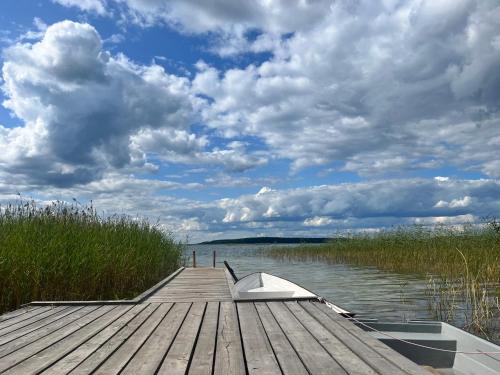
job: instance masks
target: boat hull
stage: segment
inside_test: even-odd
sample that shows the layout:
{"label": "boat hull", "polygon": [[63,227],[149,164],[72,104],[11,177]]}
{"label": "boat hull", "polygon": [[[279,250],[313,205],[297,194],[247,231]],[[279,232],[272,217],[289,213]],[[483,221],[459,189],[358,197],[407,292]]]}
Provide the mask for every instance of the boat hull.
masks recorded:
{"label": "boat hull", "polygon": [[[375,320],[353,320],[353,322],[390,347],[419,365],[432,367],[442,374],[477,375],[500,375],[500,354],[465,354],[460,352],[483,352],[487,353],[500,352],[500,346],[473,335],[449,324],[442,322],[414,321],[406,323],[381,323]],[[432,348],[442,349],[442,351],[420,347],[412,344],[416,344]]]}

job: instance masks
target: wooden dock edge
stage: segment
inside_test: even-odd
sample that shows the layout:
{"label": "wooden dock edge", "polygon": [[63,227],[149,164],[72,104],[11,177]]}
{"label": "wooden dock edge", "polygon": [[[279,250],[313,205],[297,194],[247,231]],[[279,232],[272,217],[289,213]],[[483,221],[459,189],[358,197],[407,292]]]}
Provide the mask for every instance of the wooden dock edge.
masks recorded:
{"label": "wooden dock edge", "polygon": [[236,296],[236,294],[234,284],[235,284],[232,276],[227,268],[228,267],[224,267],[227,284],[228,284],[232,299],[235,300]]}
{"label": "wooden dock edge", "polygon": [[38,306],[48,306],[69,305],[73,306],[84,305],[131,305],[140,303],[152,294],[172,280],[185,269],[185,267],[181,267],[175,271],[165,278],[150,288],[133,299],[127,300],[102,300],[80,301],[33,301],[22,305],[19,307]]}

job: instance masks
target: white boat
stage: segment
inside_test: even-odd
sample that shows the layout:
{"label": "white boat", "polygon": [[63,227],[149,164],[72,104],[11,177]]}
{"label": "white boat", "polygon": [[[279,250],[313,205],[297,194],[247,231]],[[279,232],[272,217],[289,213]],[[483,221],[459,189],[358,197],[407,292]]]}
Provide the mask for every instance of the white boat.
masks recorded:
{"label": "white boat", "polygon": [[450,375],[500,375],[500,346],[471,334],[449,324],[437,321],[410,321],[406,323],[389,323],[379,322],[375,319],[352,319],[353,322],[390,347],[419,365],[432,368],[435,374]]}
{"label": "white boat", "polygon": [[225,262],[228,270],[235,282],[231,289],[233,300],[238,301],[250,300],[254,301],[287,300],[317,300],[323,303],[336,312],[344,316],[350,317],[355,315],[326,300],[312,292],[286,279],[262,272],[258,272],[250,274],[240,279],[238,279],[229,265]]}
{"label": "white boat", "polygon": [[234,293],[237,300],[250,300],[289,299],[318,299],[317,295],[285,279],[276,276],[261,272],[257,272],[248,275],[238,280],[234,285]]}

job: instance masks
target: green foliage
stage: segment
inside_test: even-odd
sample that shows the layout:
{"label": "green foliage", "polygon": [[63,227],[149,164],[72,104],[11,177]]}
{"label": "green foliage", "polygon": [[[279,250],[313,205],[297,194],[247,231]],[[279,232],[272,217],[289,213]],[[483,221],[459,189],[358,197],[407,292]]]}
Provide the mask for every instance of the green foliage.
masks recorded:
{"label": "green foliage", "polygon": [[35,300],[82,300],[131,298],[139,294],[172,272],[181,265],[182,247],[167,234],[143,220],[135,220],[124,216],[100,217],[92,205],[85,207],[57,202],[45,207],[37,207],[34,201],[0,208],[0,313],[17,308],[22,304]]}
{"label": "green foliage", "polygon": [[463,275],[464,271],[464,256],[467,262],[469,271],[481,279],[496,283],[500,283],[500,233],[489,226],[479,229],[470,227],[460,231],[443,227],[431,230],[421,227],[401,228],[391,231],[384,231],[374,235],[363,234],[351,235],[344,241],[333,241],[329,243],[320,245],[310,245],[282,248],[273,248],[265,253],[271,257],[283,259],[290,259],[317,260],[329,262],[363,266],[374,266],[382,270],[395,272],[452,277]]}

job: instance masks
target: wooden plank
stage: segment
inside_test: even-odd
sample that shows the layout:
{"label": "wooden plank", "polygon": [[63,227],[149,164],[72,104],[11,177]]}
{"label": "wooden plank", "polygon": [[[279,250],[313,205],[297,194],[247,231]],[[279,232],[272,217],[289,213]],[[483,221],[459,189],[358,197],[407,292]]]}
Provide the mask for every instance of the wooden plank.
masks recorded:
{"label": "wooden plank", "polygon": [[127,339],[133,335],[135,331],[145,323],[148,319],[159,307],[159,305],[153,304],[148,304],[142,311],[133,318],[133,320],[120,329],[118,333],[113,336],[82,362],[70,373],[75,374],[86,374],[93,373],[96,368],[97,368],[121,346]]}
{"label": "wooden plank", "polygon": [[184,375],[188,367],[189,363],[199,331],[206,305],[205,303],[193,303],[174,341],[169,349],[165,358],[157,374],[172,375]]}
{"label": "wooden plank", "polygon": [[209,268],[199,268],[195,269],[191,268],[186,268],[184,273],[183,276],[185,277],[203,275],[210,275],[217,276],[222,274],[224,269],[220,268],[215,268],[217,269]]}
{"label": "wooden plank", "polygon": [[131,300],[83,300],[85,301],[77,300],[66,300],[62,301],[33,301],[28,304],[31,306],[47,306],[52,307],[65,305],[63,306],[86,306],[95,305],[99,306],[106,305],[132,305],[136,303]]}
{"label": "wooden plank", "polygon": [[142,293],[133,299],[134,302],[140,302],[147,298],[147,297],[163,287],[167,284],[173,280],[180,274],[181,274],[185,267],[181,267],[175,271],[164,279],[159,282],[152,287]]}
{"label": "wooden plank", "polygon": [[154,331],[138,351],[133,354],[133,357],[124,369],[123,374],[154,374],[159,367],[178,331],[186,315],[190,308],[191,304],[174,304],[170,310]]}
{"label": "wooden plank", "polygon": [[254,304],[273,349],[277,359],[284,374],[291,375],[306,375],[308,372],[284,333],[274,318],[266,303],[262,302],[256,302]]}
{"label": "wooden plank", "polygon": [[315,339],[300,323],[286,307],[282,302],[269,302],[267,304],[276,320],[310,373],[317,374],[346,374],[346,372],[324,349]]}
{"label": "wooden plank", "polygon": [[0,338],[0,346],[4,345],[21,337],[29,334],[51,324],[60,319],[73,313],[82,307],[68,307],[60,310],[55,314],[49,316],[36,322],[8,334],[4,335]]}
{"label": "wooden plank", "polygon": [[97,306],[88,306],[90,307],[77,308],[72,313],[45,326],[39,329],[20,337],[6,345],[0,346],[0,358],[2,358],[9,354],[21,349],[26,346],[34,343],[44,338],[49,335],[59,331],[69,324],[85,316],[98,308]]}
{"label": "wooden plank", "polygon": [[171,287],[179,285],[191,285],[195,286],[200,285],[198,286],[213,285],[223,285],[224,279],[214,278],[208,278],[202,277],[200,278],[192,278],[180,280],[178,282],[167,285],[165,288]]}
{"label": "wooden plank", "polygon": [[205,297],[201,298],[191,298],[187,297],[183,298],[179,297],[179,298],[157,299],[149,301],[151,302],[158,303],[184,303],[205,302],[223,302],[221,301],[229,302],[232,300],[225,298]]}
{"label": "wooden plank", "polygon": [[229,290],[225,290],[220,288],[179,288],[175,289],[171,289],[165,290],[150,297],[148,298],[153,298],[157,296],[159,296],[171,294],[188,293],[195,294],[217,294],[230,295]]}
{"label": "wooden plank", "polygon": [[149,298],[148,299],[162,298],[170,296],[176,297],[177,296],[188,295],[197,297],[206,296],[230,296],[230,294],[228,293],[214,292],[206,291],[208,292],[203,292],[185,291],[177,290],[179,291],[168,292],[156,295]]}
{"label": "wooden plank", "polygon": [[[170,285],[167,287],[163,288],[157,292],[156,293],[160,293],[167,290],[187,289],[206,290],[204,289],[216,288],[220,290],[229,290],[228,286],[221,283],[220,284],[212,283],[208,283],[201,285],[198,283],[183,283],[181,284]],[[203,282],[202,280],[200,283]]]}
{"label": "wooden plank", "polygon": [[159,299],[161,300],[152,300],[148,302],[155,303],[185,303],[204,302],[232,302],[232,300],[230,299],[216,298],[196,298],[198,299],[194,300],[191,298],[184,299],[178,298],[174,298],[166,300]]}
{"label": "wooden plank", "polygon": [[231,294],[226,279],[224,269],[199,269],[201,268],[191,269],[187,268],[172,281],[156,291],[147,298],[147,302],[174,302],[178,303],[183,302],[197,302],[220,301],[232,301]]}
{"label": "wooden plank", "polygon": [[186,299],[191,298],[195,299],[198,298],[228,298],[228,297],[222,294],[205,294],[183,293],[175,293],[177,294],[172,294],[155,297],[154,297],[149,300],[163,300],[169,298],[177,298]]}
{"label": "wooden plank", "polygon": [[213,367],[216,341],[219,310],[219,302],[208,302],[206,308],[201,327],[189,370],[189,375],[211,375],[213,371]]}
{"label": "wooden plank", "polygon": [[244,360],[238,321],[235,305],[233,302],[221,302],[220,307],[219,320],[217,336],[217,343],[215,363],[214,374],[219,375],[231,374],[235,375],[242,374],[246,374],[246,370]]}
{"label": "wooden plank", "polygon": [[109,311],[72,333],[66,336],[61,340],[57,342],[20,363],[6,372],[6,374],[36,374],[46,369],[90,339],[103,329],[133,307],[131,306],[113,306]]}
{"label": "wooden plank", "polygon": [[187,289],[189,290],[181,289],[178,289],[174,290],[166,290],[165,292],[156,294],[148,298],[162,297],[172,295],[178,295],[189,294],[197,296],[210,295],[218,295],[223,296],[227,295],[230,296],[229,292],[225,293],[225,291],[219,290],[201,290]]}
{"label": "wooden plank", "polygon": [[208,278],[200,277],[202,278],[197,278],[178,280],[177,282],[173,282],[160,289],[161,290],[175,287],[176,286],[182,286],[180,285],[187,286],[191,285],[194,286],[200,286],[202,287],[206,285],[222,285],[222,282],[226,281],[223,279],[218,279]]}
{"label": "wooden plank", "polygon": [[216,301],[221,299],[224,300],[231,300],[230,298],[225,296],[209,295],[192,295],[186,294],[188,295],[173,295],[162,297],[157,297],[147,301],[151,302],[155,301],[159,303],[166,302],[172,302],[185,300],[188,302],[196,302],[199,300],[201,301],[207,299]]}
{"label": "wooden plank", "polygon": [[183,276],[183,280],[185,278],[197,278],[201,277],[216,278],[220,278],[224,276],[224,272],[219,269],[215,270],[211,271],[213,272],[207,272],[206,270],[196,271],[190,271],[184,272]]}
{"label": "wooden plank", "polygon": [[192,300],[189,302],[196,302],[198,298],[199,299],[214,299],[216,300],[220,298],[225,299],[231,298],[223,295],[214,295],[206,294],[208,295],[198,294],[190,294],[184,293],[186,294],[165,295],[167,296],[156,297],[149,300],[150,301],[166,302],[170,302],[170,299],[174,300],[178,299],[183,300]]}
{"label": "wooden plank", "polygon": [[2,358],[0,362],[0,371],[5,371],[34,355],[49,347],[60,340],[78,330],[110,311],[114,307],[108,306],[103,306],[70,323],[63,327],[36,341],[32,342]]}
{"label": "wooden plank", "polygon": [[217,290],[218,289],[213,290],[207,289],[203,290],[203,289],[177,289],[173,290],[170,290],[159,293],[151,297],[150,298],[160,297],[168,295],[180,295],[184,294],[199,295],[230,295],[229,291]]}
{"label": "wooden plank", "polygon": [[229,288],[225,287],[223,288],[218,286],[202,287],[190,286],[188,287],[181,287],[171,288],[165,289],[155,294],[148,298],[150,298],[164,294],[180,293],[184,292],[193,293],[213,293],[226,294],[230,294]]}
{"label": "wooden plank", "polygon": [[35,306],[37,307],[29,306],[29,305],[0,315],[0,325],[6,321],[16,317],[18,316],[34,310],[39,308],[41,307]]}
{"label": "wooden plank", "polygon": [[155,312],[151,315],[147,321],[142,324],[126,342],[122,345],[96,370],[95,374],[119,374],[136,353],[162,320],[170,309],[173,304],[161,304]]}
{"label": "wooden plank", "polygon": [[358,356],[328,330],[302,307],[296,302],[285,302],[285,304],[289,309],[301,323],[346,371],[347,373],[361,375],[376,374],[376,372],[371,368]]}
{"label": "wooden plank", "polygon": [[185,283],[181,284],[171,285],[170,286],[163,288],[157,292],[155,293],[157,294],[165,291],[183,289],[204,290],[208,289],[229,290],[228,286],[227,285],[219,284],[215,284],[209,283],[202,285],[197,285],[197,283]]}
{"label": "wooden plank", "polygon": [[205,273],[195,274],[184,273],[184,274],[179,276],[175,281],[175,282],[179,282],[185,280],[221,280],[225,277],[223,273],[217,274],[209,274]]}
{"label": "wooden plank", "polygon": [[174,289],[181,287],[186,288],[191,288],[189,287],[195,288],[218,287],[225,287],[226,289],[227,285],[223,284],[224,280],[216,280],[218,281],[203,279],[198,280],[200,281],[185,280],[181,282],[173,283],[166,286],[157,291],[157,293],[163,290]]}
{"label": "wooden plank", "polygon": [[195,283],[186,281],[173,284],[171,284],[167,287],[162,288],[162,290],[174,289],[181,288],[196,288],[203,287],[201,288],[218,287],[224,288],[228,287],[225,285],[223,280],[215,282],[208,282],[202,285],[195,285]]}
{"label": "wooden plank", "polygon": [[22,329],[24,327],[34,324],[38,321],[55,314],[67,307],[56,307],[45,311],[28,319],[10,325],[0,329],[0,338],[7,334],[16,330]]}
{"label": "wooden plank", "polygon": [[208,275],[198,275],[200,276],[190,277],[186,277],[180,278],[174,282],[165,286],[165,287],[169,287],[171,285],[177,285],[185,283],[200,284],[204,282],[211,283],[219,283],[224,280],[223,278],[219,277],[212,277]]}
{"label": "wooden plank", "polygon": [[160,290],[156,293],[166,290],[181,288],[200,288],[200,289],[212,287],[225,287],[223,288],[227,287],[224,285],[219,281],[216,282],[203,279],[198,280],[200,281],[187,281],[187,280],[181,283],[174,284],[168,285]]}
{"label": "wooden plank", "polygon": [[208,283],[212,283],[217,284],[223,282],[221,281],[225,281],[224,278],[218,278],[208,277],[200,276],[202,277],[197,277],[181,278],[174,282],[168,284],[163,288],[167,288],[173,286],[173,285],[190,284],[194,285],[195,284],[200,284],[205,282]]}
{"label": "wooden plank", "polygon": [[230,295],[229,292],[226,293],[223,291],[215,289],[216,290],[200,289],[178,289],[174,290],[171,290],[156,294],[155,296],[149,297],[151,298],[160,297],[168,295],[181,295],[185,294],[198,295]]}
{"label": "wooden plank", "polygon": [[[162,302],[169,302],[168,299],[173,299],[190,300],[190,302],[196,302],[196,299],[213,299],[217,300],[218,298],[227,299],[231,299],[230,297],[222,295],[198,295],[190,294],[184,293],[186,294],[181,294],[169,295],[161,296],[148,299],[151,302],[156,300],[157,301],[161,303]],[[195,299],[195,301],[191,300]]]}
{"label": "wooden plank", "polygon": [[174,294],[190,293],[191,294],[213,294],[230,295],[229,290],[225,290],[220,288],[178,288],[176,289],[171,289],[165,290],[150,297],[149,298],[149,299],[160,296]]}
{"label": "wooden plank", "polygon": [[187,293],[202,294],[206,293],[230,295],[229,289],[224,289],[220,287],[212,287],[208,288],[208,287],[203,288],[193,287],[180,287],[182,288],[168,289],[164,290],[148,298],[152,298],[156,296],[160,296],[166,294]]}
{"label": "wooden plank", "polygon": [[25,320],[29,319],[46,311],[52,310],[52,306],[43,306],[45,307],[40,307],[36,309],[33,309],[22,314],[17,315],[11,318],[4,321],[0,322],[0,329],[3,329],[13,324],[16,324]]}
{"label": "wooden plank", "polygon": [[212,279],[202,278],[199,280],[195,280],[187,279],[179,280],[175,282],[173,281],[161,289],[167,289],[174,286],[188,286],[193,285],[196,283],[200,283],[205,282],[201,285],[203,286],[210,285],[224,285],[225,280],[223,279]]}
{"label": "wooden plank", "polygon": [[143,310],[148,306],[146,305],[137,305],[132,307],[121,316],[104,329],[89,340],[64,357],[51,367],[46,370],[43,374],[57,374],[68,373],[82,362],[106,342],[111,337],[123,328]]}
{"label": "wooden plank", "polygon": [[254,304],[250,302],[236,303],[238,311],[242,337],[247,367],[249,374],[279,374],[281,371],[273,351],[271,344],[267,338],[266,333],[255,308]]}
{"label": "wooden plank", "polygon": [[223,273],[223,268],[215,268],[209,267],[211,268],[199,267],[195,268],[189,267],[184,269],[184,276],[188,275],[192,275],[207,274],[217,275],[221,274],[222,271]]}
{"label": "wooden plank", "polygon": [[[414,363],[388,347],[380,341],[374,338],[364,331],[336,313],[325,305],[320,303],[301,302],[302,306],[312,313],[318,321],[322,322],[325,327],[330,330],[335,329],[334,334],[354,351],[361,356],[375,368],[379,368],[377,364],[380,357],[387,359],[385,368],[380,367],[379,371],[383,371],[389,373],[395,367],[401,373],[428,375],[426,371]],[[336,324],[332,328],[331,320]],[[329,320],[325,321],[326,316]]]}

